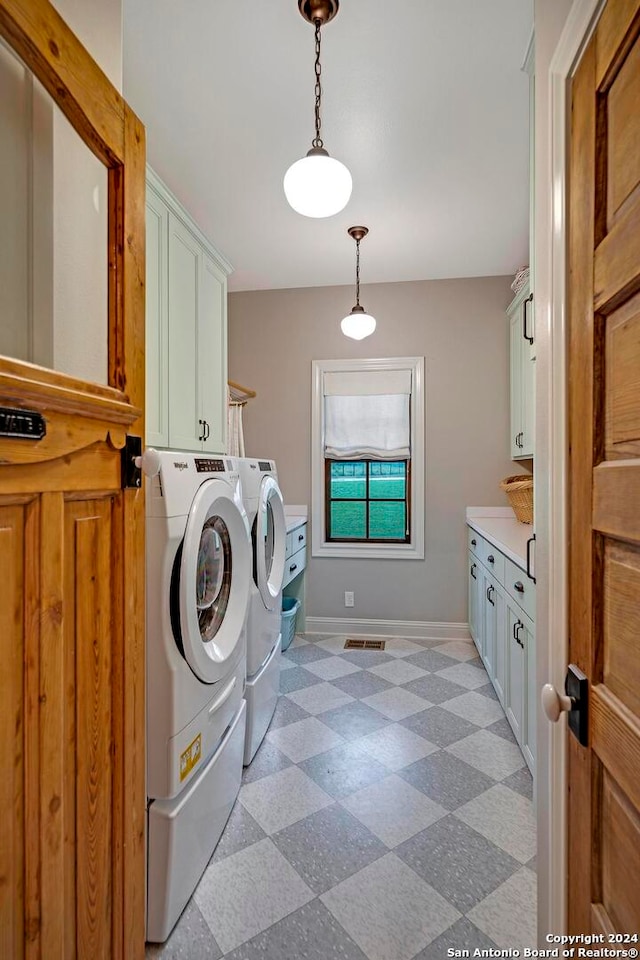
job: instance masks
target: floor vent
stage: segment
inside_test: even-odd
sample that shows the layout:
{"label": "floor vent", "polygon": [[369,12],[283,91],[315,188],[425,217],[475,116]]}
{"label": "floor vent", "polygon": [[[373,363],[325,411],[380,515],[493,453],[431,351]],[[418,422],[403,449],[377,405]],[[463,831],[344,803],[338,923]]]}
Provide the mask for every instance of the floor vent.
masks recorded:
{"label": "floor vent", "polygon": [[351,638],[346,638],[344,649],[350,650],[351,649],[384,650],[386,641],[384,640],[374,640]]}

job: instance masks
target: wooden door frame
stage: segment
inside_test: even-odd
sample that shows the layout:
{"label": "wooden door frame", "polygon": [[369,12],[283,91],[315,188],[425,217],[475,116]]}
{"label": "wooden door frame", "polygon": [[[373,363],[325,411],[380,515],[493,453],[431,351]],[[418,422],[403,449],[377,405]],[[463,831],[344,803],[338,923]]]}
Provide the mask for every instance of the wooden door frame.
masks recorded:
{"label": "wooden door frame", "polygon": [[[535,220],[549,225],[547,230],[536,231],[535,324],[537,342],[536,385],[536,427],[535,492],[537,583],[536,635],[537,653],[537,689],[549,681],[563,691],[568,659],[568,535],[567,272],[568,262],[567,177],[569,142],[568,131],[571,103],[570,82],[606,0],[574,0],[549,66],[548,75],[549,95],[546,120],[547,147],[542,168],[536,174]],[[566,720],[551,725],[539,707],[537,728],[538,934],[541,947],[548,932],[567,933],[567,777]]]}

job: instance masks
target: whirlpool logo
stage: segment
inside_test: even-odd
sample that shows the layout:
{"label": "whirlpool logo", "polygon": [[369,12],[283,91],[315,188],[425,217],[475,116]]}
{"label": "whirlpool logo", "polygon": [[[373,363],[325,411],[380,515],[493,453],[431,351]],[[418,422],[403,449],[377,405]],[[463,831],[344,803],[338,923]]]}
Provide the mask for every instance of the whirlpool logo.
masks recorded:
{"label": "whirlpool logo", "polygon": [[188,470],[188,463],[184,461],[176,461],[178,462],[174,462],[174,468],[177,469],[181,471]]}

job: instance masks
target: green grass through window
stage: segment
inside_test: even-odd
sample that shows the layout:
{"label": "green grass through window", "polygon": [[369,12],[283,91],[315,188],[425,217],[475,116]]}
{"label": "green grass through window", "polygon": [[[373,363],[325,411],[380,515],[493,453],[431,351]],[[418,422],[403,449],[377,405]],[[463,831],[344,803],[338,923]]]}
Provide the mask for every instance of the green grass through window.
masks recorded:
{"label": "green grass through window", "polygon": [[351,461],[331,461],[327,472],[328,492],[328,534],[330,540],[407,540],[407,462]]}

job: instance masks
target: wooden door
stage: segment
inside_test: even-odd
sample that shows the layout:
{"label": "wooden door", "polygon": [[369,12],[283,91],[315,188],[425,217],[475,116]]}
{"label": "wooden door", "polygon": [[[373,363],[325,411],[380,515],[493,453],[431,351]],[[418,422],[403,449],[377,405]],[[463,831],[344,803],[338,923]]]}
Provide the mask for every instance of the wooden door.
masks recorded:
{"label": "wooden door", "polygon": [[[99,386],[16,360],[0,357],[0,407],[15,411],[0,417],[0,658],[0,957],[13,960],[106,960],[143,957],[145,900],[144,661],[144,505],[142,489],[122,489],[121,461],[126,435],[143,437],[144,367],[144,129],[47,0],[0,0],[0,33],[39,79],[86,143],[109,170],[109,386]],[[41,415],[47,431],[41,439],[18,439],[6,432],[34,421]]]}
{"label": "wooden door", "polygon": [[569,922],[571,932],[640,934],[640,108],[640,0],[608,0],[573,80],[569,202],[570,242],[570,659],[589,676],[589,746],[583,747],[569,734]]}

